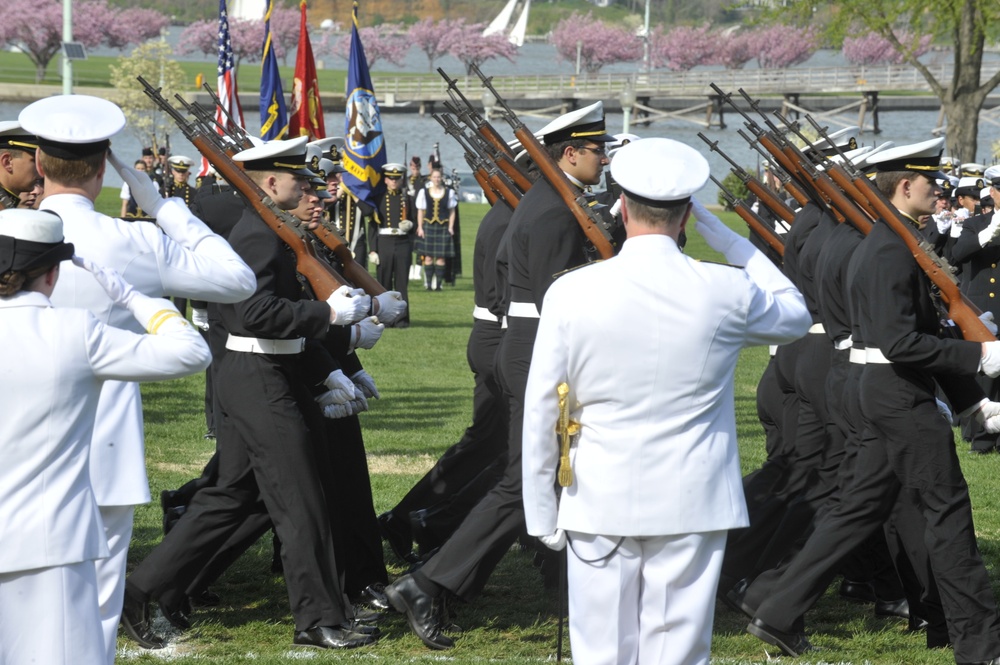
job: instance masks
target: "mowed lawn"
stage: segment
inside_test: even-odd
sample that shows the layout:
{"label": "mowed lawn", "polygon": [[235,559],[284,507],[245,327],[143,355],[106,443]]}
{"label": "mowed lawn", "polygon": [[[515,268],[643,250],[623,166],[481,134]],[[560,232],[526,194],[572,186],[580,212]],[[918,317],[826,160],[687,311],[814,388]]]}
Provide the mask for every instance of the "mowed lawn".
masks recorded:
{"label": "mowed lawn", "polygon": [[[456,623],[466,628],[453,651],[429,652],[409,630],[403,618],[392,613],[382,622],[383,637],[377,645],[348,653],[292,649],[292,625],[283,579],[270,572],[271,542],[266,536],[212,587],[223,598],[222,606],[195,610],[192,631],[173,637],[168,650],[145,653],[124,637],[119,639],[120,662],[234,663],[355,662],[541,663],[556,658],[557,594],[545,591],[529,554],[513,548],[502,561],[480,599],[457,607]],[[411,283],[411,328],[387,330],[374,350],[360,352],[362,360],[383,394],[362,417],[376,508],[380,512],[393,506],[442,453],[459,439],[470,418],[473,381],[464,356],[473,305],[471,257],[475,232],[487,206],[462,204],[463,275],[455,286],[438,293],[425,292],[417,282]],[[844,602],[831,591],[806,618],[814,643],[822,649],[814,657],[795,660],[801,663],[945,664],[954,662],[951,650],[926,651],[921,634],[906,634],[904,621],[876,618],[870,608]],[[203,376],[143,386],[148,467],[153,497],[196,476],[213,452],[213,443],[204,439]],[[960,455],[971,487],[980,544],[996,588],[995,564],[999,556],[996,478],[1000,475],[1000,456],[972,457],[960,441]],[[755,469],[764,459],[763,434],[756,417],[755,386],[768,358],[765,347],[744,351],[735,378],[738,435],[744,471]],[[720,604],[717,608],[713,663],[771,663],[779,654],[743,631],[748,620]],[[162,539],[160,507],[157,500],[138,510],[130,564],[135,565]],[[686,251],[694,257],[720,260],[693,231]],[[117,191],[106,190],[100,202],[105,211],[117,211]],[[386,547],[385,555],[393,578],[405,570]],[[745,234],[743,223],[734,215],[722,215],[733,228]],[[692,507],[664,505],[663,510],[688,510]],[[580,294],[580,307],[588,307],[587,294]],[[623,338],[627,344],[628,322],[623,322]],[[161,617],[156,626],[170,629]]]}

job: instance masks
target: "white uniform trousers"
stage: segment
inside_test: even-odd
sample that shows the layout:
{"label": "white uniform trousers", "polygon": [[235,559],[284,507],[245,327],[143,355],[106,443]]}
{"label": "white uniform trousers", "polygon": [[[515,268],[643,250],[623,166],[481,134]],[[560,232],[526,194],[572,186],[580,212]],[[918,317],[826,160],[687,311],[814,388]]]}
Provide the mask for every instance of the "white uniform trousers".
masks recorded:
{"label": "white uniform trousers", "polygon": [[105,652],[100,622],[94,561],[88,561],[38,569],[0,574],[0,665],[19,665],[33,663],[48,665],[75,665],[104,662]]}
{"label": "white uniform trousers", "polygon": [[96,569],[101,622],[103,630],[105,654],[101,660],[93,663],[103,662],[109,665],[113,665],[116,657],[118,628],[123,607],[128,551],[133,529],[134,506],[100,506],[99,511],[102,519],[110,553],[108,557],[94,561]]}
{"label": "white uniform trousers", "polygon": [[606,558],[621,538],[569,532],[571,547],[567,547],[567,568],[570,635],[574,665],[693,665],[709,663],[716,593],[726,539],[727,530],[683,535],[648,537],[626,537],[616,552]]}

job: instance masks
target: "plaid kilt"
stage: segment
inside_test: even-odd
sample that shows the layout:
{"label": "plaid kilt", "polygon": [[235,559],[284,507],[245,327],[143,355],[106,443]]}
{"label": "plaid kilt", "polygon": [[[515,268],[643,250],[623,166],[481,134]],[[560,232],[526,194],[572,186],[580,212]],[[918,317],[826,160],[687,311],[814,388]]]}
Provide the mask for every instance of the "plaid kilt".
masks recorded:
{"label": "plaid kilt", "polygon": [[423,227],[425,238],[417,238],[415,249],[417,254],[437,258],[453,258],[455,255],[453,237],[449,234],[447,224],[424,223]]}

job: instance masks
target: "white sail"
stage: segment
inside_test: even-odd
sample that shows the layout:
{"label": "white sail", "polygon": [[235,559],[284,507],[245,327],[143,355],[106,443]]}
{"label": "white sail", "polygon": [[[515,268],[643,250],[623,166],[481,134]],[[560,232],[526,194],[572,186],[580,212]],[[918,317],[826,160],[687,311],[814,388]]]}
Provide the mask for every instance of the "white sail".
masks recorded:
{"label": "white sail", "polygon": [[522,11],[515,25],[509,34],[508,41],[518,47],[522,46],[524,43],[528,19],[531,0],[525,0]]}
{"label": "white sail", "polygon": [[267,5],[266,0],[227,0],[227,11],[228,17],[232,20],[240,19],[243,20],[263,20]]}
{"label": "white sail", "polygon": [[484,30],[482,34],[484,36],[506,32],[507,28],[511,21],[517,0],[509,0],[502,10]]}

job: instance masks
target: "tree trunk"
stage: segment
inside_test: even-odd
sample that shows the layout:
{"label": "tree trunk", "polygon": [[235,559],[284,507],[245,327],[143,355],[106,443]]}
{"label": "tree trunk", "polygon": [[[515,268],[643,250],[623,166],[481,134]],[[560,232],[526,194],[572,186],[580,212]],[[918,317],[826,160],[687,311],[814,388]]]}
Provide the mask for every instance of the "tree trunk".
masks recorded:
{"label": "tree trunk", "polygon": [[955,31],[954,68],[953,78],[942,101],[947,119],[947,147],[952,157],[968,162],[976,161],[979,114],[989,91],[980,86],[983,53],[985,36],[981,26],[982,15],[977,11],[975,0],[963,0]]}
{"label": "tree trunk", "polygon": [[957,100],[942,100],[942,106],[947,120],[946,153],[961,162],[973,162],[977,161],[979,115],[985,96],[981,94],[974,94],[965,96]]}

